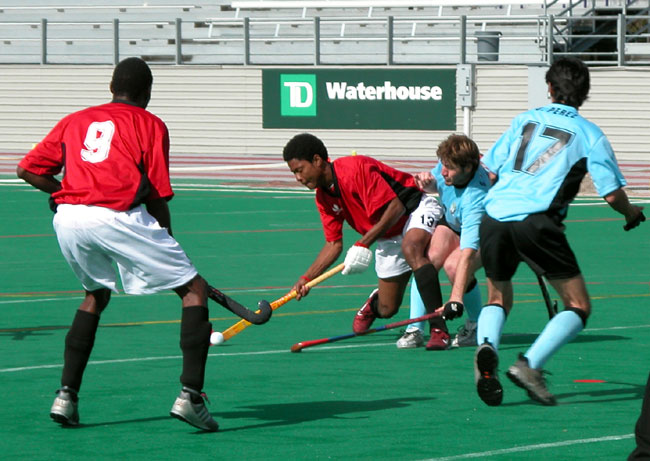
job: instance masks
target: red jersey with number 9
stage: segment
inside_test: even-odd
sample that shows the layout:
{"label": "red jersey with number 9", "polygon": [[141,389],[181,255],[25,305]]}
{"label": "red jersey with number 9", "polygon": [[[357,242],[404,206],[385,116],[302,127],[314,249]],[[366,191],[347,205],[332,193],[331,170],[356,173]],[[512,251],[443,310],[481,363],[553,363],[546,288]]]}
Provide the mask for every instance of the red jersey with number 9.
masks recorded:
{"label": "red jersey with number 9", "polygon": [[69,115],[62,119],[43,140],[20,161],[19,166],[32,173],[39,175],[56,175],[63,170],[62,189],[52,195],[57,204],[79,204],[104,207],[120,211],[129,210],[149,200],[160,198],[171,198],[173,194],[169,177],[169,137],[167,127],[161,119],[142,108],[123,102],[113,102],[88,108]]}

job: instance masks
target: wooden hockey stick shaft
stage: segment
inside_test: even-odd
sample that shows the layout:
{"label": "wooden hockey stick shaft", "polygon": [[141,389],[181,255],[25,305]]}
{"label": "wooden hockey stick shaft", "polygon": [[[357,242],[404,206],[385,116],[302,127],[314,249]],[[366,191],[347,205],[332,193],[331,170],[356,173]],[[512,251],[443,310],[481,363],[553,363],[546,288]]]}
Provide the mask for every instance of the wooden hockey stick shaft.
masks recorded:
{"label": "wooden hockey stick shaft", "polygon": [[391,323],[357,333],[352,333],[326,338],[304,341],[294,344],[291,348],[291,352],[299,352],[303,349],[317,345],[335,342],[359,336],[371,334],[377,332],[400,327],[406,325],[423,321],[442,315],[442,311],[428,314],[415,318]]}
{"label": "wooden hockey stick shaft", "polygon": [[[242,331],[252,324],[251,323],[242,319],[222,332],[224,340],[225,342]],[[325,272],[307,283],[306,286],[311,288],[321,283],[339,272],[344,268],[344,264],[342,263]],[[276,310],[283,305],[297,296],[297,292],[293,290],[280,298],[272,302],[271,305],[272,310]]]}

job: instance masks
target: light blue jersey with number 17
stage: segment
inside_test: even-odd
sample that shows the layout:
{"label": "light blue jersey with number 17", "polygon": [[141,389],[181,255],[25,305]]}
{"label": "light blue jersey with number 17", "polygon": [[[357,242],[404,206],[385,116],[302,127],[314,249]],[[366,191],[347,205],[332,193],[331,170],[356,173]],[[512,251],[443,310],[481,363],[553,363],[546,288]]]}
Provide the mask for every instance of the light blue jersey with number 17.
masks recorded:
{"label": "light blue jersey with number 17", "polygon": [[516,116],[509,128],[483,157],[482,161],[486,168],[498,176],[498,180],[488,192],[485,201],[485,210],[489,216],[499,221],[521,221],[531,214],[549,211],[564,219],[569,204],[575,197],[585,173],[589,171],[598,194],[602,197],[626,185],[609,142],[598,126],[579,115],[575,107],[554,103],[543,107],[527,111]]}

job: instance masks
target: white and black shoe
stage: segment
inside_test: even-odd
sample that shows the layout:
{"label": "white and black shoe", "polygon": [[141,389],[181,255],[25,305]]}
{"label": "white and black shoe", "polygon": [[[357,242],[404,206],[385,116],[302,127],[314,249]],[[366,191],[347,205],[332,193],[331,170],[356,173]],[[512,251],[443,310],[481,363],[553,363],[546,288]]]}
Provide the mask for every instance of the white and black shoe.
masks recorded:
{"label": "white and black shoe", "polygon": [[396,347],[401,349],[404,348],[416,348],[424,346],[425,342],[421,331],[417,328],[411,330],[407,329],[399,339],[396,343]]}
{"label": "white and black shoe", "polygon": [[171,416],[205,431],[213,432],[217,431],[219,427],[217,422],[212,418],[205,405],[204,399],[205,395],[184,386],[179,395],[175,401],[170,412]]}
{"label": "white and black shoe", "polygon": [[77,391],[64,385],[63,387],[56,391],[56,396],[50,411],[50,417],[56,422],[65,426],[76,426],[79,424],[78,401]]}
{"label": "white and black shoe", "polygon": [[475,354],[475,382],[478,395],[488,406],[497,406],[502,403],[503,395],[503,390],[497,375],[498,365],[498,355],[491,343],[486,340],[483,344],[478,347]]}

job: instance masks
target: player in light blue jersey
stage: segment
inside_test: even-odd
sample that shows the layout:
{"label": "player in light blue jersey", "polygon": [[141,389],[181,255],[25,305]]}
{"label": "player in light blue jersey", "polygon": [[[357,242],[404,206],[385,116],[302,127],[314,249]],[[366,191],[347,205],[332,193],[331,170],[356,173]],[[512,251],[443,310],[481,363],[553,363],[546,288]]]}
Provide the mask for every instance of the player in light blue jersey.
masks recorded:
{"label": "player in light blue jersey", "polygon": [[[476,323],[481,307],[481,296],[474,274],[481,265],[478,253],[479,243],[479,228],[483,212],[483,200],[490,185],[490,181],[486,170],[480,166],[480,152],[477,145],[468,137],[463,135],[451,135],[438,146],[437,153],[440,162],[429,172],[415,174],[416,183],[427,193],[438,193],[444,212],[444,217],[437,225],[432,235],[429,247],[428,256],[437,270],[444,269],[452,285],[449,301],[463,304],[468,316],[467,320],[452,343],[455,346],[476,346]],[[424,342],[422,334],[424,324],[412,324],[397,342],[397,348],[409,348],[422,346]],[[438,325],[431,325],[430,339],[426,346],[427,350],[440,350],[449,348],[449,334]],[[425,307],[415,283],[411,283],[410,319],[424,315]]]}
{"label": "player in light blue jersey", "polygon": [[484,156],[483,161],[495,183],[486,195],[485,213],[480,229],[481,257],[488,281],[488,303],[482,309],[478,321],[477,336],[479,344],[475,356],[476,391],[485,403],[492,406],[501,404],[503,391],[497,376],[499,342],[504,324],[513,304],[513,289],[511,280],[520,262],[525,261],[536,274],[545,276],[561,298],[566,309],[552,318],[530,348],[508,369],[507,376],[518,386],[526,390],[530,397],[545,405],[556,405],[556,398],[547,390],[542,368],[550,357],[584,328],[591,309],[590,300],[577,260],[567,241],[562,222],[585,174],[589,172],[597,191],[613,209],[626,217],[625,231],[645,220],[641,207],[631,205],[623,188],[626,184],[607,138],[597,126],[579,115],[578,109],[587,98],[590,86],[588,67],[576,58],[563,58],[556,61],[545,74],[552,103],[546,106],[525,112],[515,117],[510,127]]}

